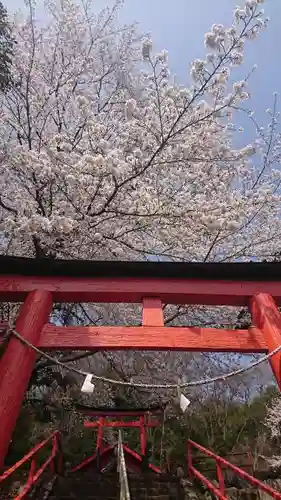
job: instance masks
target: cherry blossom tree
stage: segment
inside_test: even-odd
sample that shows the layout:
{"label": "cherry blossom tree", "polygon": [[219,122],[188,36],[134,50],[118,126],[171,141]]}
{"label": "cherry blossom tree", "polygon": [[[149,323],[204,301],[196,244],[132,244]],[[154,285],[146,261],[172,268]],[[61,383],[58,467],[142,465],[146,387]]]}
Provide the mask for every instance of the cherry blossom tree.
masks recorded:
{"label": "cherry blossom tree", "polygon": [[[28,14],[16,15],[13,24],[15,43],[12,71],[13,85],[0,99],[0,210],[3,253],[37,257],[84,259],[161,259],[195,261],[222,261],[272,258],[280,246],[280,135],[278,129],[277,95],[272,110],[267,110],[271,121],[265,130],[255,122],[255,114],[244,106],[250,96],[249,83],[252,68],[245,70],[245,79],[235,81],[235,67],[242,65],[247,43],[256,38],[269,22],[260,7],[262,0],[247,0],[245,6],[235,10],[232,26],[213,25],[205,37],[206,57],[190,64],[190,83],[180,85],[169,71],[167,50],[154,55],[152,39],[139,35],[135,25],[119,26],[118,13],[122,2],[117,0],[112,8],[106,8],[96,15],[87,0],[45,0],[47,22],[42,26],[36,18],[36,6],[32,0],[27,0]],[[239,148],[235,147],[235,114],[245,112],[257,130],[256,140]],[[213,313],[204,309],[186,308],[167,308],[167,322],[188,318],[192,323],[213,322]],[[106,315],[81,306],[75,312],[79,320],[101,323]],[[224,308],[220,322],[235,323],[234,315]],[[120,312],[111,308],[106,317],[120,317]],[[170,365],[175,377],[179,377],[174,358]],[[167,360],[159,355],[159,365],[167,367]],[[144,366],[137,371],[144,376]],[[155,356],[148,363],[155,365]]]}
{"label": "cherry blossom tree", "polygon": [[249,96],[247,79],[230,84],[234,66],[242,64],[245,42],[256,37],[267,22],[256,0],[248,0],[244,9],[236,9],[232,26],[213,25],[205,37],[206,48],[210,51],[204,60],[195,60],[191,65],[192,83],[187,87],[176,84],[168,68],[167,51],[154,55],[150,38],[140,41],[134,25],[119,28],[116,18],[121,2],[94,17],[89,3],[78,4],[71,0],[58,2],[47,0],[46,6],[49,22],[42,27],[36,20],[34,4],[29,0],[29,16],[14,19],[14,35],[16,42],[13,66],[14,87],[1,100],[1,216],[4,235],[2,251],[20,255],[74,258],[146,258],[150,255],[177,260],[227,260],[270,255],[279,243],[280,226],[279,207],[279,142],[270,138],[277,119],[274,113],[269,133],[259,130],[260,137],[253,143],[239,149],[233,147],[232,115]]}
{"label": "cherry blossom tree", "polygon": [[269,435],[272,452],[272,456],[268,460],[269,465],[274,469],[280,469],[281,465],[280,447],[281,435],[281,418],[280,414],[281,408],[281,399],[278,393],[270,402],[267,406],[267,413],[265,421],[265,427]]}

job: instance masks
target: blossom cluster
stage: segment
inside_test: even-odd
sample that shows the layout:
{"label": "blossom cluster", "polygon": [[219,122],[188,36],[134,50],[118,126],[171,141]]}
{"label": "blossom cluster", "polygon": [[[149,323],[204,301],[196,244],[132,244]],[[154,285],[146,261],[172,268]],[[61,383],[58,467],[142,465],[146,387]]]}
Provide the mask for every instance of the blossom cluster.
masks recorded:
{"label": "blossom cluster", "polygon": [[[14,26],[15,47],[12,72],[15,84],[0,100],[1,177],[1,213],[4,251],[27,255],[36,253],[71,258],[146,258],[150,255],[179,260],[230,260],[271,255],[280,242],[280,180],[279,159],[280,141],[277,133],[278,117],[275,112],[267,131],[258,130],[257,140],[238,149],[233,147],[233,115],[250,97],[247,80],[235,82],[232,78],[232,67],[242,63],[246,41],[255,37],[267,23],[257,0],[249,0],[243,9],[236,9],[232,27],[215,24],[205,36],[205,45],[209,51],[205,60],[195,60],[191,65],[191,81],[188,87],[177,84],[168,67],[168,54],[166,50],[154,55],[151,38],[139,39],[134,25],[119,29],[117,17],[121,1],[94,17],[89,6],[84,8],[74,0],[47,0],[49,25],[43,27],[36,21],[35,8],[31,3],[29,16],[15,17]],[[274,131],[275,140],[269,140]]]}

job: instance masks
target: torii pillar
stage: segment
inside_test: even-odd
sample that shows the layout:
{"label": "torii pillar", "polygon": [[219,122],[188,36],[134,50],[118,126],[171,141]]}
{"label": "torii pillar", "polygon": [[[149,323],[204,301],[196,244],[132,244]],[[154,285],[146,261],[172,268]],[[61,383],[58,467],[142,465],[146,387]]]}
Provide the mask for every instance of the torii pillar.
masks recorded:
{"label": "torii pillar", "polygon": [[[0,363],[0,423],[1,427],[0,438],[0,469],[3,467],[5,458],[12,436],[13,431],[17,420],[29,381],[36,359],[36,352],[25,345],[14,336],[9,341]],[[44,326],[47,321],[52,308],[52,296],[50,292],[34,290],[30,292],[20,310],[18,318],[15,325],[15,329],[22,337],[30,342],[34,345],[38,345],[41,332]]]}

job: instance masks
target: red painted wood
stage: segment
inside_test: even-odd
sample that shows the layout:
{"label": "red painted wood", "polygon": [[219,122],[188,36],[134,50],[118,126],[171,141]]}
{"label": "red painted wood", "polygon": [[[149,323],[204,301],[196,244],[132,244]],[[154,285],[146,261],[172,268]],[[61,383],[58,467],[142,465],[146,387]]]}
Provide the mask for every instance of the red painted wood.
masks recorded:
{"label": "red painted wood", "polygon": [[84,415],[93,416],[115,417],[127,417],[129,416],[136,417],[144,415],[149,411],[150,414],[154,415],[158,414],[162,414],[163,410],[161,409],[162,408],[143,411],[135,410],[128,410],[116,411],[108,409],[109,410],[93,410],[85,408],[79,408],[78,411]]}
{"label": "red painted wood", "polygon": [[[267,294],[258,294],[251,299],[249,308],[250,307],[253,322],[262,332],[269,351],[270,353],[276,348],[281,345],[281,316],[275,302],[271,296]],[[281,352],[279,352],[270,359],[270,363],[280,389],[281,389]]]}
{"label": "red painted wood", "polygon": [[146,431],[145,427],[151,427],[150,423],[146,423],[145,420],[144,416],[141,416],[139,421],[140,427],[140,444],[141,454],[144,455],[145,455],[146,449]]}
{"label": "red painted wood", "polygon": [[[251,485],[256,487],[260,490],[264,491],[277,500],[281,500],[281,494],[269,486],[268,486],[246,472],[238,467],[229,462],[223,458],[217,455],[213,452],[207,449],[191,440],[188,440],[187,445],[188,454],[190,454],[191,448],[195,448],[209,457],[214,459],[221,467],[230,469],[239,476],[250,483]],[[191,465],[191,473],[197,477],[206,484],[204,480],[208,480],[202,474],[201,477],[197,474],[199,472],[193,467],[191,457],[189,461]],[[219,495],[222,495],[221,491]],[[208,486],[209,490],[211,488]]]}
{"label": "red painted wood", "polygon": [[7,322],[0,322],[0,336],[2,333],[6,333],[5,332],[9,327],[9,323]]}
{"label": "red painted wood", "polygon": [[[125,422],[123,421],[105,421],[102,425],[102,427],[107,428],[120,428],[141,428],[142,424],[138,421]],[[97,421],[95,422],[85,420],[84,424],[84,428],[100,428],[101,424]],[[159,426],[161,422],[155,421],[154,422],[150,422],[145,424],[145,426],[149,428],[153,428]]]}
{"label": "red painted wood", "polygon": [[[137,453],[131,449],[127,446],[123,444],[123,449],[125,453],[125,458],[128,470],[134,471],[136,473],[141,473],[141,465],[142,457]],[[115,446],[111,446],[104,448],[100,457],[101,463],[104,468],[115,455]],[[70,470],[71,473],[80,470],[89,465],[89,463],[96,461],[96,452],[93,455],[85,459],[81,463]],[[152,464],[149,464],[148,466],[150,470],[158,474],[162,472],[160,469]]]}
{"label": "red painted wood", "polygon": [[59,432],[60,431],[55,431],[55,432],[50,435],[50,436],[40,443],[38,444],[34,447],[21,459],[3,473],[0,477],[0,483],[6,479],[8,477],[16,470],[22,466],[23,464],[27,462],[38,453],[38,451],[42,449],[45,445],[58,436]]}
{"label": "red painted wood", "polygon": [[[142,457],[136,452],[124,444],[122,445],[124,450],[127,454],[135,459],[136,459],[136,461],[140,462],[142,461]],[[161,469],[156,466],[155,466],[152,464],[148,464],[148,468],[154,472],[158,474],[161,473]],[[126,464],[127,462],[127,457],[125,456]]]}
{"label": "red painted wood", "polygon": [[[111,454],[113,454],[115,447],[115,445],[111,445],[109,446],[103,446],[101,452],[100,459],[104,467],[107,463],[109,462],[107,461],[111,458]],[[80,463],[71,469],[70,470],[69,472],[72,473],[82,469],[88,465],[90,463],[95,461],[97,457],[97,451],[95,451],[95,453],[89,457],[85,459]]]}
{"label": "red painted wood", "polygon": [[34,481],[34,477],[36,472],[36,461],[34,457],[31,462],[28,476],[27,483],[27,487],[28,485],[30,488]]}
{"label": "red painted wood", "polygon": [[225,487],[224,476],[222,470],[222,469],[219,463],[217,461],[216,465],[216,469],[217,477],[219,485],[219,488],[222,495],[226,494],[225,493]]}
{"label": "red painted wood", "polygon": [[97,438],[96,449],[101,449],[103,438],[103,433],[104,421],[104,417],[100,417],[97,423],[98,430],[97,434]]}
{"label": "red painted wood", "polygon": [[204,484],[205,488],[213,493],[214,497],[219,499],[220,500],[229,500],[229,497],[224,496],[218,488],[206,477],[193,466],[192,465],[189,469],[190,474],[196,478]]}
{"label": "red painted wood", "polygon": [[267,345],[261,332],[254,327],[249,330],[230,330],[210,328],[190,327],[99,327],[92,326],[88,327],[77,326],[60,327],[48,324],[44,327],[39,344],[41,348],[53,350],[73,349],[78,350],[112,350],[116,349],[121,350],[131,349],[136,350],[172,350],[226,352],[243,352],[248,353],[267,352]]}
{"label": "red painted wood", "polygon": [[[36,358],[36,353],[14,337],[12,337],[0,361],[0,420],[1,424],[0,443],[0,469],[3,465],[4,459],[8,448],[29,380]],[[44,325],[47,320],[52,307],[52,297],[50,292],[42,291],[31,291],[28,296],[20,311],[16,324],[16,330],[25,338],[36,345],[40,337],[41,332]]]}
{"label": "red painted wood", "polygon": [[3,346],[4,343],[7,342],[6,333],[9,327],[9,323],[7,322],[1,322],[0,325],[0,347]]}
{"label": "red painted wood", "polygon": [[27,293],[35,289],[42,290],[47,290],[53,293],[53,300],[59,302],[116,302],[141,303],[144,297],[158,297],[163,303],[178,304],[235,305],[247,305],[251,296],[260,293],[267,293],[272,295],[280,306],[281,304],[281,287],[279,282],[231,281],[172,279],[158,279],[114,278],[98,279],[92,278],[86,279],[58,277],[35,277],[13,276],[0,276],[0,300],[9,301],[20,301],[24,299]]}
{"label": "red painted wood", "polygon": [[[27,480],[20,493],[15,497],[15,500],[19,500],[25,497],[32,487],[34,483],[35,484],[47,467],[52,467],[56,459],[61,459],[61,455],[59,447],[57,445],[60,436],[57,430],[46,439],[37,445],[27,454],[20,460],[15,464],[4,472],[0,477],[0,483],[5,481],[8,478],[24,464],[30,462],[30,467],[28,476]],[[36,456],[39,450],[43,449],[51,440],[53,444],[52,450],[50,455],[41,466],[40,468],[36,470]]]}
{"label": "red painted wood", "polygon": [[15,498],[14,496],[14,500],[22,500],[23,498],[27,498],[27,495],[30,491],[32,487],[38,480],[40,478],[44,471],[50,467],[54,460],[54,458],[51,454],[47,459],[39,469],[38,469],[33,478],[33,483],[26,484],[21,491]]}
{"label": "red painted wood", "polygon": [[157,298],[144,298],[143,301],[142,325],[147,327],[154,326],[164,326],[164,318],[161,300]]}

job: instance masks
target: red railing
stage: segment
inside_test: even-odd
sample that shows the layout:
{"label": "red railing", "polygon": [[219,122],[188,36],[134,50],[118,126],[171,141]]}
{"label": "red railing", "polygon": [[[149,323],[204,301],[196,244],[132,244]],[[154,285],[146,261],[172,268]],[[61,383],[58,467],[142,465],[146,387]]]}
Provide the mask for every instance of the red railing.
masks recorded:
{"label": "red railing", "polygon": [[[97,451],[95,451],[95,453],[89,457],[85,459],[80,463],[72,468],[69,472],[72,473],[82,469],[88,465],[89,463],[94,462],[97,458]],[[143,457],[124,444],[122,444],[124,450],[127,455],[137,461],[141,463]],[[115,445],[112,445],[108,446],[103,446],[100,453],[100,458],[101,458],[110,452],[114,452]],[[161,472],[160,468],[157,467],[152,464],[148,464],[148,469],[158,474],[162,473]]]}
{"label": "red railing", "polygon": [[[27,493],[29,493],[34,484],[36,483],[48,466],[53,474],[62,472],[62,459],[60,443],[60,435],[58,431],[56,431],[42,442],[37,445],[27,454],[20,460],[7,470],[0,476],[0,483],[2,483],[24,464],[30,462],[30,466],[27,481],[22,487],[20,492],[14,498],[14,500],[20,500],[26,497]],[[50,455],[38,469],[36,466],[36,458],[37,453],[51,443],[52,445]]]}
{"label": "red railing", "polygon": [[[223,458],[217,455],[211,451],[188,439],[187,444],[187,450],[188,470],[191,477],[195,477],[200,481],[220,500],[227,500],[228,498],[225,493],[225,484],[223,470],[225,469],[229,469],[244,480],[249,482],[253,486],[265,492],[277,500],[281,500],[281,494],[269,486],[268,486],[238,467],[232,464]],[[194,467],[192,459],[192,448],[195,448],[208,457],[212,458],[215,461],[217,477],[218,487],[213,484],[210,480]]]}
{"label": "red railing", "polygon": [[[91,457],[86,458],[81,462],[77,465],[70,469],[69,473],[77,472],[77,471],[82,469],[88,465],[89,463],[94,462],[97,460],[98,455],[98,451],[96,450],[93,455],[89,456]],[[110,451],[114,449],[115,446],[114,445],[110,445],[108,446],[103,446],[101,450],[100,451],[100,457],[104,456],[106,454]]]}
{"label": "red railing", "polygon": [[[130,456],[137,461],[141,463],[142,461],[142,456],[124,444],[122,445],[125,452]],[[148,465],[148,469],[153,472],[159,474],[161,473],[161,469],[160,468],[149,463]]]}

